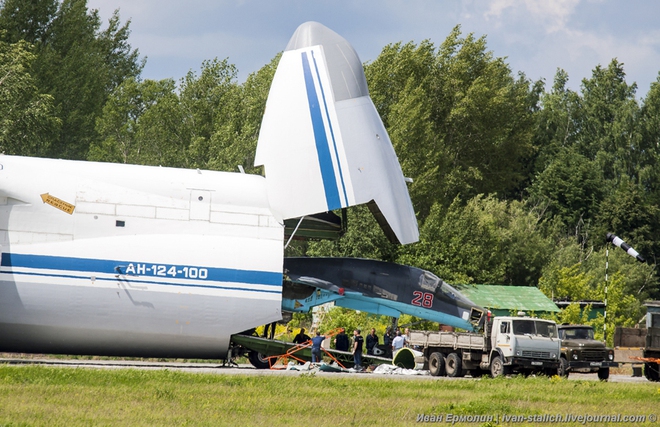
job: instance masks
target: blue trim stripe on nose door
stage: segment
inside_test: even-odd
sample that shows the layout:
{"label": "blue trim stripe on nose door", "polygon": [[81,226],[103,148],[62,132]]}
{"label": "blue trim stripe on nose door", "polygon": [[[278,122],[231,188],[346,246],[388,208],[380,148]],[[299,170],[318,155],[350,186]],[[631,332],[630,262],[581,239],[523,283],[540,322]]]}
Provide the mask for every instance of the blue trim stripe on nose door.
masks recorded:
{"label": "blue trim stripe on nose door", "polygon": [[321,107],[319,103],[309,62],[306,52],[302,52],[302,62],[309,107],[319,163],[328,209],[329,210],[337,209],[342,207],[339,196],[335,174],[322,116]]}
{"label": "blue trim stripe on nose door", "polygon": [[314,67],[317,77],[325,111],[326,118],[332,141],[332,146],[338,171],[343,194],[342,207],[348,207],[348,199],[343,174],[342,167],[339,156],[335,134],[327,105],[325,93],[321,80],[320,74],[314,51],[310,51],[314,65]]}

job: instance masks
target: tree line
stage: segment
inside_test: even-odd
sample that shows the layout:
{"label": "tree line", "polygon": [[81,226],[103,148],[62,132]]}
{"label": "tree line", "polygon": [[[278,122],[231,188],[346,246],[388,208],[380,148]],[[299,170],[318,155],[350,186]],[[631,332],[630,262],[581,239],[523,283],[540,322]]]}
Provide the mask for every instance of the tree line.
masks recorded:
{"label": "tree line", "polygon": [[[609,247],[608,324],[630,325],[641,317],[643,300],[660,298],[655,254],[660,254],[660,175],[660,76],[641,100],[636,98],[637,85],[627,83],[623,64],[614,58],[607,66],[597,65],[576,91],[567,88],[568,74],[559,68],[552,82],[530,80],[523,72],[514,73],[505,60],[488,50],[486,36],[465,35],[457,25],[442,43],[395,43],[385,46],[375,60],[364,65],[371,96],[390,135],[405,176],[414,178],[409,190],[420,226],[421,242],[405,246],[390,245],[366,208],[349,209],[346,233],[337,241],[298,242],[287,249],[289,255],[366,257],[412,265],[432,271],[448,282],[537,286],[550,297],[574,301],[604,299],[606,251]],[[236,67],[227,60],[204,60],[198,72],[191,71],[180,79],[145,80],[140,77],[145,61],[128,43],[130,21],[122,24],[117,10],[105,27],[96,11],[88,9],[86,0],[1,0],[0,5],[0,149],[6,154],[233,171],[240,165],[249,173],[262,173],[253,163],[260,123],[279,55],[239,84]],[[643,265],[604,241],[609,231],[623,238],[649,261]],[[564,321],[578,321],[581,313],[567,309]]]}

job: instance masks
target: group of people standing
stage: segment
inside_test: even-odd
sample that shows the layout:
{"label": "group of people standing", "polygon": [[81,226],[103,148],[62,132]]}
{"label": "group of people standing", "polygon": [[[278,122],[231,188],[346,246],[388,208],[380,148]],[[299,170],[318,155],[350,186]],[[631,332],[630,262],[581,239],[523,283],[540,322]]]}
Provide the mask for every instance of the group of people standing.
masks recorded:
{"label": "group of people standing", "polygon": [[[359,370],[362,369],[362,358],[365,341],[367,355],[381,355],[376,353],[379,346],[379,338],[374,327],[366,337],[362,337],[360,328],[353,331],[353,341],[351,349],[354,361],[355,369]],[[403,334],[398,327],[394,333],[392,328],[387,328],[384,338],[384,350],[382,355],[386,357],[391,357],[398,351],[405,346],[407,346],[409,330],[407,328]],[[312,363],[316,363],[322,360],[321,355],[322,350],[321,346],[326,337],[322,335],[317,331],[312,339],[305,333],[305,329],[301,328],[298,334],[294,337],[293,342],[297,344],[302,344],[311,340],[312,344]],[[350,342],[344,328],[341,328],[334,340],[335,348],[341,351],[349,351]]]}
{"label": "group of people standing", "polygon": [[[355,369],[361,369],[362,358],[364,339],[361,335],[361,329],[355,329],[353,333],[353,345],[351,350],[354,359]],[[348,351],[349,347],[349,340],[344,328],[341,328],[339,333],[335,338],[335,349],[342,351]],[[367,338],[367,349],[369,349],[369,338]]]}

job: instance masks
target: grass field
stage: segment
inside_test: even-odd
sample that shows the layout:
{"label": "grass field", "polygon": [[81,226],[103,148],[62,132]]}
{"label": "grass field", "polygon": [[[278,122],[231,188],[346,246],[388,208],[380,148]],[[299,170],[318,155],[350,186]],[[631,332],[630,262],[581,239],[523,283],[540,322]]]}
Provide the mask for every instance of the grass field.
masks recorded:
{"label": "grass field", "polygon": [[[190,373],[162,370],[60,368],[37,366],[0,365],[0,426],[117,426],[227,426],[278,425],[297,426],[407,426],[418,423],[418,416],[443,416],[441,425],[451,425],[447,415],[472,417],[472,422],[459,422],[454,425],[480,426],[498,425],[585,425],[577,420],[571,423],[555,422],[548,417],[558,415],[588,416],[645,415],[645,422],[609,424],[614,425],[659,425],[649,420],[648,415],[660,415],[660,385],[656,383],[609,383],[540,377],[486,378],[477,380],[415,379],[364,374],[237,375]],[[586,425],[603,425],[602,422],[589,421]],[[503,416],[518,417],[505,422]]]}

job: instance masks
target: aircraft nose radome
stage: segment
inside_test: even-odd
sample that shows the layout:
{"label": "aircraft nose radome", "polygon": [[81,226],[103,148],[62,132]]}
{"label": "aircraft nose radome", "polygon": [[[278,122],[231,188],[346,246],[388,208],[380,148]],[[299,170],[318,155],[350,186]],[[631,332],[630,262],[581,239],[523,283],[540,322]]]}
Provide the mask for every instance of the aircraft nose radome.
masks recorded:
{"label": "aircraft nose radome", "polygon": [[348,43],[344,38],[320,23],[312,21],[308,21],[300,25],[293,34],[285,50],[294,50],[317,45],[321,45],[331,43]]}
{"label": "aircraft nose radome", "polygon": [[321,45],[327,60],[328,70],[332,84],[335,102],[369,95],[364,69],[357,53],[349,42],[341,36],[318,22],[310,21],[299,26],[294,33],[286,47],[285,51],[296,50]]}

